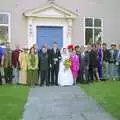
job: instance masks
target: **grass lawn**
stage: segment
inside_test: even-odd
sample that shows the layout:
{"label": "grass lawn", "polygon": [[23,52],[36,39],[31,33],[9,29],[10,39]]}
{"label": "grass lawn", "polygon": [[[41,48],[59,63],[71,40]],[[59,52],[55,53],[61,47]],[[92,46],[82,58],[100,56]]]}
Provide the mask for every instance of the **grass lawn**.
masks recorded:
{"label": "grass lawn", "polygon": [[6,86],[0,86],[0,120],[20,120],[22,116],[22,114],[24,110],[24,104],[26,103],[29,89],[28,87],[20,86],[12,86],[8,85]]}
{"label": "grass lawn", "polygon": [[120,81],[105,81],[107,82],[90,83],[92,84],[84,85],[80,85],[87,93],[88,95],[93,97],[97,102],[98,103],[108,112],[112,114],[115,117],[119,119],[117,120],[120,120]]}

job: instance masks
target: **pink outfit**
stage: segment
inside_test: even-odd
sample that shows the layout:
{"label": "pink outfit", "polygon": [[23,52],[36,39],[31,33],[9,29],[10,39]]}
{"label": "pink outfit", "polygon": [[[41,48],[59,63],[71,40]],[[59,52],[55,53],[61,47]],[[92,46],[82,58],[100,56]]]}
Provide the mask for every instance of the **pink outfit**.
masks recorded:
{"label": "pink outfit", "polygon": [[79,69],[79,57],[76,55],[72,55],[70,58],[72,63],[71,68],[72,73],[74,78],[77,78]]}

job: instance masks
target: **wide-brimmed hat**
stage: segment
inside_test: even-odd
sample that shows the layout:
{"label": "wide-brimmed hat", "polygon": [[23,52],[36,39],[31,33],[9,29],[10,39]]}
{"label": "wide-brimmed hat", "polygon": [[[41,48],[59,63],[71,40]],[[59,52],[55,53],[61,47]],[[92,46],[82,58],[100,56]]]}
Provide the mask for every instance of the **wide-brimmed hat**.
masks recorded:
{"label": "wide-brimmed hat", "polygon": [[25,46],[21,49],[25,50],[29,50],[28,46]]}
{"label": "wide-brimmed hat", "polygon": [[74,47],[74,45],[68,45],[67,49],[68,48],[69,49],[73,49]]}

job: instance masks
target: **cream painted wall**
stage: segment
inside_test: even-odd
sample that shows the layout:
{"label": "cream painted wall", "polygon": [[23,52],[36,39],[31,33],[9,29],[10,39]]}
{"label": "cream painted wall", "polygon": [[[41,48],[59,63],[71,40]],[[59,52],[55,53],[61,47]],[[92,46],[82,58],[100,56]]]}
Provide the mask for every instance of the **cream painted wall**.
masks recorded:
{"label": "cream painted wall", "polygon": [[[104,20],[104,41],[110,44],[114,42],[116,43],[120,42],[119,27],[120,29],[120,16],[119,12],[120,8],[119,9],[120,1],[118,0],[56,0],[56,3],[67,9],[74,11],[79,8],[79,12],[80,16],[73,22],[73,43],[85,44],[84,43],[84,33],[83,28],[84,30],[83,19],[85,17],[102,17]],[[22,46],[21,47],[25,46],[25,45],[27,41],[27,19],[23,16],[23,12],[29,9],[32,9],[41,6],[47,2],[47,0],[5,0],[0,0],[0,11],[3,12],[3,11],[10,12],[11,14],[11,38],[13,47],[16,43],[18,43]]]}

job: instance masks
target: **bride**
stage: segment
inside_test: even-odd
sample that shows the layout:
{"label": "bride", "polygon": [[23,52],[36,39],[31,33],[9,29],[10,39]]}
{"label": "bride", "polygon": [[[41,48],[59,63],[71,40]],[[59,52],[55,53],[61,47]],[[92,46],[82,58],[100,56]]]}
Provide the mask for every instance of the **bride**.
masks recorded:
{"label": "bride", "polygon": [[58,78],[58,84],[61,86],[66,86],[73,85],[73,78],[72,73],[70,69],[70,68],[66,70],[65,69],[64,62],[65,60],[70,58],[68,51],[66,48],[62,48],[61,51],[61,56],[62,58],[60,64]]}

